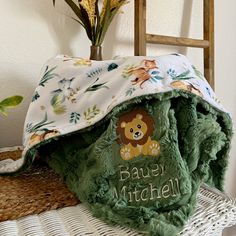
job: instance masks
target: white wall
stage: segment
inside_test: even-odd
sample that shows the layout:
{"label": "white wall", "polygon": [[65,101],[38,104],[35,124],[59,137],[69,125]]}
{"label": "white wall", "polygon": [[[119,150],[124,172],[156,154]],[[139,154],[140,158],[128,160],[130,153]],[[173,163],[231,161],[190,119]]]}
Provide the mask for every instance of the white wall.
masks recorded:
{"label": "white wall", "polygon": [[[8,117],[0,117],[0,147],[17,145],[21,144],[22,129],[25,115],[34,89],[38,81],[38,76],[42,65],[49,58],[60,53],[76,56],[85,57],[89,57],[89,42],[82,28],[77,23],[66,16],[72,14],[62,0],[57,0],[58,6],[55,10],[52,6],[51,0],[0,0],[0,14],[1,18],[0,25],[0,100],[7,96],[15,94],[20,94],[24,96],[24,102],[17,108],[11,111]],[[234,123],[236,120],[236,95],[235,91],[236,87],[236,81],[234,72],[236,64],[236,10],[236,0],[230,0],[224,1],[220,0],[216,0],[215,3],[215,33],[216,47],[215,51],[216,57],[216,92],[224,105],[232,114],[234,118]],[[154,33],[173,35],[191,36],[201,38],[202,34],[201,30],[202,20],[202,1],[192,0],[148,0],[148,31]],[[116,55],[133,55],[133,0],[123,9],[124,13],[115,18],[107,34],[104,44],[104,59],[110,58]],[[195,49],[182,49],[174,47],[155,46],[149,45],[148,54],[157,55],[177,51],[182,53],[186,53],[195,65],[202,69],[202,51]],[[236,178],[236,139],[234,137],[230,163],[226,179],[226,191],[236,197],[236,185],[233,183]]]}
{"label": "white wall", "polygon": [[[236,67],[236,43],[236,0],[230,0],[224,1],[220,0],[216,0],[215,7],[215,13],[216,17],[215,26],[216,24],[215,31],[215,56],[216,62],[215,66],[216,80],[216,93],[223,103],[231,113],[233,117],[234,126],[236,122],[236,80],[233,72]],[[235,197],[236,197],[236,186],[235,182],[236,176],[236,136],[235,134],[233,139],[229,167],[226,176],[225,180],[226,186],[225,190]],[[236,236],[236,225],[230,229],[224,231],[224,236]]]}

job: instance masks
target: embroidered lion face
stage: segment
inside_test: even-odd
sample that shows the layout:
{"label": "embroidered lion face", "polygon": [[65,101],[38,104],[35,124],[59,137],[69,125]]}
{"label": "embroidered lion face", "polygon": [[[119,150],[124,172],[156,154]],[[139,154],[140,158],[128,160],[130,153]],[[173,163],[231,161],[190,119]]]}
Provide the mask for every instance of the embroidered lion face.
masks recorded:
{"label": "embroidered lion face", "polygon": [[137,114],[135,118],[130,122],[126,123],[127,122],[122,122],[121,124],[121,128],[124,128],[124,133],[126,138],[130,140],[141,140],[145,135],[147,131],[147,125],[146,123],[142,121],[143,115],[141,114]]}
{"label": "embroidered lion face", "polygon": [[119,142],[124,144],[128,144],[128,143],[132,144],[132,146],[142,145],[146,143],[149,136],[151,136],[153,132],[154,126],[154,122],[153,118],[149,115],[144,110],[138,109],[129,112],[121,116],[118,123],[117,132],[120,136],[120,138]]}
{"label": "embroidered lion face", "polygon": [[121,145],[120,153],[122,160],[129,160],[133,158],[141,155],[148,156],[158,156],[160,152],[160,145],[158,141],[150,139],[153,133],[154,127],[154,121],[152,117],[145,111],[140,109],[137,109],[124,114],[119,118],[117,125],[117,134],[121,137],[118,141]]}

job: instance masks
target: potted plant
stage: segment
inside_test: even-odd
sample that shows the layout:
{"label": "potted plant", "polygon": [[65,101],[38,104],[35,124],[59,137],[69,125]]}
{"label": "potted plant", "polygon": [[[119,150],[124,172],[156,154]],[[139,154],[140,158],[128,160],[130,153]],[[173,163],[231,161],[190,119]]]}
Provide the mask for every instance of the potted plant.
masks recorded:
{"label": "potted plant", "polygon": [[[75,13],[76,17],[71,17],[76,21],[84,28],[88,37],[91,42],[90,55],[90,59],[95,60],[102,60],[101,46],[108,28],[114,17],[122,6],[128,3],[127,0],[80,0],[76,1],[70,0],[64,0],[72,10]],[[56,0],[52,0],[55,7]],[[99,6],[101,3],[101,9]]]}

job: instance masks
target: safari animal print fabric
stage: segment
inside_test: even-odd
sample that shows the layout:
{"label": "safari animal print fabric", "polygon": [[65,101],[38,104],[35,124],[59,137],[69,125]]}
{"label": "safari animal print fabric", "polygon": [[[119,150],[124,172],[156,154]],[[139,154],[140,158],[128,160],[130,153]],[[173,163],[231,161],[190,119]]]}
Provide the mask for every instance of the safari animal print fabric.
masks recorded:
{"label": "safari animal print fabric", "polygon": [[24,148],[22,157],[18,160],[5,160],[0,162],[0,173],[9,173],[23,170],[29,166],[37,156],[48,163],[51,168],[61,176],[70,190],[76,194],[80,201],[88,204],[95,215],[109,222],[132,227],[150,235],[177,236],[184,224],[193,212],[199,187],[203,182],[222,190],[225,170],[227,165],[230,141],[232,136],[232,123],[229,115],[221,105],[203,76],[185,57],[179,54],[172,54],[167,56],[153,57],[127,57],[105,61],[93,61],[65,56],[59,56],[48,61],[42,70],[39,83],[33,96],[25,121],[23,142]]}
{"label": "safari animal print fabric", "polygon": [[[205,79],[201,74],[184,55],[176,54],[156,57],[125,57],[114,60],[100,61],[91,61],[87,59],[70,57],[64,55],[60,55],[47,61],[42,70],[39,83],[34,93],[27,115],[25,122],[23,140],[24,151],[21,159],[16,162],[9,160],[4,162],[0,162],[0,173],[11,172],[17,171],[26,161],[25,156],[30,149],[48,140],[90,127],[100,121],[107,115],[118,105],[139,97],[156,94],[161,94],[175,90],[193,94],[200,97],[219,110],[225,111],[211,88]],[[134,158],[140,153],[158,153],[159,144],[157,140],[152,140],[151,136],[147,136],[146,144],[134,144],[125,140],[121,140],[122,145],[121,152],[122,158],[127,159]],[[148,114],[140,113],[131,120],[121,124],[119,133],[125,133],[127,137],[131,141],[130,133],[128,133],[128,128],[140,121],[142,124],[146,119]],[[139,133],[138,135],[132,137],[137,143],[143,134]],[[144,124],[141,129],[146,129]]]}

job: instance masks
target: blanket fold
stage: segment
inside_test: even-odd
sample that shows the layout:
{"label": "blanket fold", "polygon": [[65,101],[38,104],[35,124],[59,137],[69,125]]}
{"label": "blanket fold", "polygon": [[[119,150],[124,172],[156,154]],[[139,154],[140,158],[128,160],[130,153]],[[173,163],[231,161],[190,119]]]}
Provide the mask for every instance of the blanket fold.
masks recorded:
{"label": "blanket fold", "polygon": [[[227,146],[227,130],[222,130],[215,118],[217,112],[209,106],[204,109],[197,99],[180,97],[164,99],[162,102],[157,99],[144,99],[127,107],[123,105],[112,112],[111,118],[99,127],[100,132],[96,135],[97,126],[88,132],[92,138],[87,147],[79,147],[84,135],[89,135],[86,132],[59,140],[55,144],[57,148],[50,155],[47,161],[52,168],[63,177],[72,191],[76,193],[82,202],[88,202],[96,216],[101,217],[112,223],[124,224],[148,232],[152,235],[176,235],[180,230],[193,211],[196,201],[196,197],[200,184],[204,181],[221,189],[223,180],[225,163],[222,161],[228,154],[221,149]],[[122,159],[120,153],[121,145],[117,131],[120,119],[126,118],[128,113],[134,118],[138,114],[144,114],[152,116],[155,127],[151,136],[153,140],[158,140],[160,147],[160,153],[154,156],[141,154],[128,160]],[[220,151],[221,157],[216,158]],[[222,170],[216,173],[215,169]],[[201,106],[200,110],[196,109]]]}
{"label": "blanket fold", "polygon": [[183,56],[178,53],[166,56],[156,57],[128,57],[110,61],[95,62],[87,60],[62,56],[48,61],[42,73],[42,78],[36,91],[26,119],[24,140],[25,148],[20,164],[13,167],[0,166],[0,171],[4,172],[20,171],[30,165],[37,154],[42,157],[55,171],[61,175],[71,190],[76,193],[81,202],[87,202],[95,215],[111,223],[129,226],[149,235],[172,236],[177,235],[187,220],[193,212],[199,187],[203,182],[222,190],[232,132],[232,123],[229,115],[219,102],[214,93],[204,78],[190,62]]}

